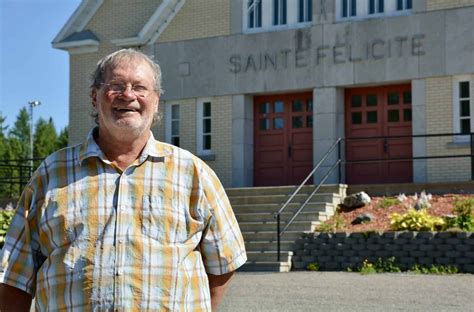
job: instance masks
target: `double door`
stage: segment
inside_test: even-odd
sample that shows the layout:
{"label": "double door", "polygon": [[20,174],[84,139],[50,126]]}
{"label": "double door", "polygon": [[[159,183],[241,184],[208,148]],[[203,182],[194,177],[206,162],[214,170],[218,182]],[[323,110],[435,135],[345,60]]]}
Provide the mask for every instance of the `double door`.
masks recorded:
{"label": "double door", "polygon": [[349,162],[346,166],[346,180],[348,184],[395,183],[412,182],[413,177],[412,170],[412,160],[398,160],[412,157],[412,137],[395,137],[399,136],[410,136],[412,132],[412,107],[411,86],[407,84],[379,87],[346,89],[345,94],[345,118],[346,140],[346,158]]}
{"label": "double door", "polygon": [[313,135],[313,107],[312,92],[306,93],[264,96],[254,96],[254,186],[294,185],[300,184],[312,169],[313,151],[312,139]]}

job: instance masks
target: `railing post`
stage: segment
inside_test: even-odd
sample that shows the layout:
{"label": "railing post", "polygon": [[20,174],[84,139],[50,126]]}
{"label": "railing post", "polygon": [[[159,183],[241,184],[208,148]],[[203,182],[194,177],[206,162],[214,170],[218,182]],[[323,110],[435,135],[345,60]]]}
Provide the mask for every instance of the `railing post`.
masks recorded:
{"label": "railing post", "polygon": [[[342,166],[342,161],[340,161],[338,167],[338,179],[339,183],[342,183],[342,171],[341,164]],[[342,140],[340,139],[339,138],[338,145],[338,160],[341,160],[341,144]]]}
{"label": "railing post", "polygon": [[280,262],[280,214],[277,214],[277,261]]}
{"label": "railing post", "polygon": [[474,180],[474,140],[473,142],[474,133],[471,132],[470,135],[470,143],[471,165],[471,180]]}

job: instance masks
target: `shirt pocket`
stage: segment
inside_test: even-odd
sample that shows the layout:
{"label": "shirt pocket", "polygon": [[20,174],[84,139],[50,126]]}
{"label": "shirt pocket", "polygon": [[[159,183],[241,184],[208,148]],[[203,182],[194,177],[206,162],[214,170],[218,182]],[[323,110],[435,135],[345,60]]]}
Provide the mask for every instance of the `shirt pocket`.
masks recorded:
{"label": "shirt pocket", "polygon": [[142,199],[143,203],[141,228],[143,234],[163,243],[170,244],[182,243],[187,237],[186,232],[187,225],[186,227],[185,207],[181,207],[173,202],[165,201],[163,195],[145,195]]}

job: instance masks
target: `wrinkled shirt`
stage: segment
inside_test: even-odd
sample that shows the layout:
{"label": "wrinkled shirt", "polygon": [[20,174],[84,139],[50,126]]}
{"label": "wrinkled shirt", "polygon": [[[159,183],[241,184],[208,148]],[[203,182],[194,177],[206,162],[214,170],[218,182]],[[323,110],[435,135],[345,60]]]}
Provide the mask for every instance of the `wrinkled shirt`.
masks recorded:
{"label": "wrinkled shirt", "polygon": [[202,161],[187,151],[155,140],[152,134],[139,158],[123,172],[106,158],[94,140],[92,131],[85,143],[58,151],[47,158],[38,168],[22,194],[1,255],[1,262],[4,272],[1,282],[22,290],[36,297],[36,308],[41,311],[52,310],[74,310],[115,311],[132,310],[211,311],[210,296],[207,273],[218,275],[233,271],[246,262],[245,246],[238,225],[225,192],[214,172]]}

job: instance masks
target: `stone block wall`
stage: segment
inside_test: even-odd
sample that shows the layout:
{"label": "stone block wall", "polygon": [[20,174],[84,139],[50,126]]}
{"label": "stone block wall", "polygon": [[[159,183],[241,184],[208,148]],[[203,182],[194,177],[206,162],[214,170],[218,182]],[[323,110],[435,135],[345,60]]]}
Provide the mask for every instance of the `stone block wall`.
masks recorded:
{"label": "stone block wall", "polygon": [[458,267],[461,272],[474,273],[474,233],[470,232],[398,232],[372,233],[342,233],[308,233],[297,241],[293,259],[293,269],[304,270],[309,263],[318,263],[321,271],[339,271],[361,266],[365,259],[374,264],[379,257],[385,260],[391,257],[395,257],[395,263],[403,270],[408,269],[415,264],[426,266],[437,265],[449,265]]}
{"label": "stone block wall", "polygon": [[427,11],[445,9],[461,7],[472,5],[474,5],[474,0],[427,0]]}

